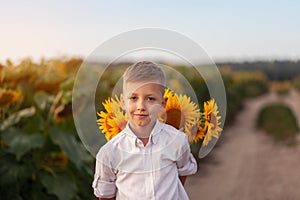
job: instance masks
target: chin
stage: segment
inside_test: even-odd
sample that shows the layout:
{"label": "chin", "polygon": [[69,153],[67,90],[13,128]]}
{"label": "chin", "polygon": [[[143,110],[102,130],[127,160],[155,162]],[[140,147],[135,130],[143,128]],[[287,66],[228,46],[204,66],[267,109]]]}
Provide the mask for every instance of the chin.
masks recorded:
{"label": "chin", "polygon": [[151,123],[135,123],[137,127],[138,126],[141,127],[145,127]]}
{"label": "chin", "polygon": [[150,122],[142,123],[137,123],[138,126],[143,127],[150,126],[154,125],[156,121],[152,122],[151,120]]}

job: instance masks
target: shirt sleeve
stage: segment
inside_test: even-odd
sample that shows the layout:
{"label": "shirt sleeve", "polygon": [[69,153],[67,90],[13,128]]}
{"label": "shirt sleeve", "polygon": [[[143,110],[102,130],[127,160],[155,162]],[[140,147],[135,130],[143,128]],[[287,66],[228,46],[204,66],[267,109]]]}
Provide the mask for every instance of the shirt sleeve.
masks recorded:
{"label": "shirt sleeve", "polygon": [[183,151],[181,155],[177,161],[176,160],[176,164],[178,169],[179,176],[185,176],[189,175],[194,174],[197,172],[197,163],[195,159],[191,153],[190,151],[190,147],[188,142],[187,137],[183,137],[185,138],[184,144],[184,148],[182,148]]}
{"label": "shirt sleeve", "polygon": [[96,162],[94,178],[92,186],[94,190],[94,195],[99,198],[111,198],[116,196],[116,187],[115,183],[116,177],[116,172],[110,165],[108,154],[104,149],[100,149],[100,150],[96,157]]}

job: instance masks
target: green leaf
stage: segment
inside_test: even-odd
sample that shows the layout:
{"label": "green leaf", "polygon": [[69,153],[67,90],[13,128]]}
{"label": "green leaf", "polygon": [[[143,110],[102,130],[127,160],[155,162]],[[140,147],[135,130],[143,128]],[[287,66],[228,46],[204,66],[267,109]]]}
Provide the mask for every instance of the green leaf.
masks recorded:
{"label": "green leaf", "polygon": [[0,175],[1,173],[0,185],[2,186],[14,184],[17,184],[18,181],[20,185],[20,180],[25,180],[31,176],[31,173],[32,171],[29,166],[27,166],[22,163],[17,161],[15,157],[11,154],[10,155],[6,154],[6,155],[0,157]]}
{"label": "green leaf", "polygon": [[11,126],[15,125],[16,124],[20,121],[21,118],[29,117],[33,116],[36,112],[35,108],[34,107],[30,107],[19,111],[10,115],[6,120],[5,119],[1,125],[0,123],[0,131],[2,131],[6,129]]}
{"label": "green leaf", "polygon": [[[38,115],[35,115],[30,117],[24,118],[17,124],[20,125],[22,127],[22,131],[25,133],[29,134],[36,133],[40,133],[45,132],[45,131],[47,128],[45,123],[46,123],[42,116]],[[33,122],[35,123],[32,123]]]}
{"label": "green leaf", "polygon": [[64,92],[64,93],[61,100],[62,104],[67,104],[71,102],[72,100],[72,91],[68,91]]}
{"label": "green leaf", "polygon": [[48,193],[56,195],[60,200],[68,200],[74,198],[74,195],[75,197],[77,191],[77,187],[74,180],[70,177],[65,174],[58,174],[52,175],[48,174],[44,176],[41,181],[45,188],[47,189]]}
{"label": "green leaf", "polygon": [[84,148],[82,144],[77,141],[73,134],[73,133],[68,132],[64,132],[60,130],[55,127],[52,127],[49,129],[50,137],[55,144],[59,145],[62,150],[66,153],[71,161],[80,169],[83,167],[83,161],[91,161],[91,157]]}
{"label": "green leaf", "polygon": [[49,95],[43,91],[38,91],[40,92],[35,93],[34,98],[34,102],[35,102],[39,109],[44,110],[46,106],[49,99]]}
{"label": "green leaf", "polygon": [[60,89],[64,91],[69,91],[73,89],[74,82],[74,78],[72,77],[70,78],[65,81],[60,85]]}
{"label": "green leaf", "polygon": [[17,157],[17,159],[20,159],[21,157],[32,149],[40,147],[42,147],[45,141],[45,137],[43,135],[39,134],[35,134],[29,135],[24,133],[20,130],[16,129],[10,129],[10,131],[5,132],[2,136],[5,141],[9,144],[11,152],[15,154]]}
{"label": "green leaf", "polygon": [[51,195],[42,190],[34,190],[36,191],[32,192],[31,196],[31,200],[57,200],[56,196],[55,195]]}

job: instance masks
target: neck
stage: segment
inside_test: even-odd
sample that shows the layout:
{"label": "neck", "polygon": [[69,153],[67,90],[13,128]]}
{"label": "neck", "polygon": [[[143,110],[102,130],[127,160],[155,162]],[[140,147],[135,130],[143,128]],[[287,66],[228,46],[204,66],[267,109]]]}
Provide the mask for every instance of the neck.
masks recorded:
{"label": "neck", "polygon": [[152,130],[153,130],[153,129],[155,125],[155,122],[154,124],[150,124],[146,126],[141,127],[139,126],[132,126],[130,123],[129,125],[131,129],[137,137],[141,139],[145,138],[149,138]]}

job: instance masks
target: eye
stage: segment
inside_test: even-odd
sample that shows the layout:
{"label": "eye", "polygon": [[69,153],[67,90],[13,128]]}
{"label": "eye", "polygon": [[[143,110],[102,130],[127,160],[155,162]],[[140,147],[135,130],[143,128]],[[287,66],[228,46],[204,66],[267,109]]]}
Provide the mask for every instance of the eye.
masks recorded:
{"label": "eye", "polygon": [[149,97],[148,96],[147,101],[152,101],[157,100],[153,97]]}
{"label": "eye", "polygon": [[132,96],[128,98],[130,99],[128,100],[134,101],[138,98],[136,96]]}

